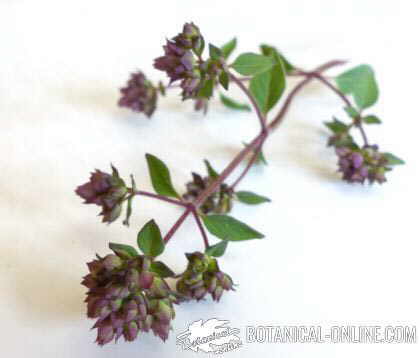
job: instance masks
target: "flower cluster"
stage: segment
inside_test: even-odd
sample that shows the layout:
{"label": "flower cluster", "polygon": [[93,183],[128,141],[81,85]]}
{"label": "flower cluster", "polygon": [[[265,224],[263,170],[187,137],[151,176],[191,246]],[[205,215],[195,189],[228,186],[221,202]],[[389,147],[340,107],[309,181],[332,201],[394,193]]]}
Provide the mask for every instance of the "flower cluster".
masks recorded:
{"label": "flower cluster", "polygon": [[101,215],[103,216],[103,222],[110,223],[114,221],[120,216],[122,209],[122,205],[125,199],[127,192],[127,188],[124,182],[120,177],[118,172],[112,165],[112,174],[110,174],[97,170],[91,174],[90,181],[76,188],[76,193],[85,200],[85,204],[94,204],[102,207]]}
{"label": "flower cluster", "polygon": [[[205,214],[211,213],[224,214],[230,212],[232,205],[233,197],[233,193],[227,184],[223,183],[220,186],[217,191],[207,197],[203,204],[200,207],[200,211]],[[183,199],[189,202],[194,202],[200,195],[204,191],[208,188],[208,187],[215,179],[210,176],[202,177],[200,174],[192,173],[193,180],[187,183],[186,186],[187,191],[183,195]]]}
{"label": "flower cluster", "polygon": [[126,341],[134,341],[141,331],[145,332],[152,331],[163,340],[167,339],[171,327],[170,322],[175,316],[173,304],[178,303],[177,296],[170,289],[165,280],[155,273],[150,271],[151,259],[145,256],[132,257],[121,251],[115,250],[116,255],[110,254],[102,258],[100,257],[88,263],[89,273],[83,280],[82,284],[89,289],[86,300],[88,317],[98,319],[93,327],[98,329],[97,344],[103,345],[113,340],[117,341],[122,335]]}
{"label": "flower cluster", "polygon": [[156,108],[157,98],[157,90],[149,80],[145,76],[140,70],[139,72],[131,74],[131,76],[127,83],[126,87],[120,89],[121,95],[122,95],[118,103],[119,106],[126,107],[138,112],[144,112],[149,118],[153,114]]}
{"label": "flower cluster", "polygon": [[182,94],[184,99],[196,97],[201,85],[201,75],[198,66],[199,64],[195,57],[195,53],[200,57],[204,47],[204,40],[200,33],[199,28],[192,23],[188,23],[184,25],[183,32],[174,37],[172,40],[168,40],[164,48],[165,55],[155,59],[154,67],[159,70],[166,72],[170,79],[171,83],[182,79],[181,86],[183,92]]}
{"label": "flower cluster", "polygon": [[187,268],[177,283],[177,291],[181,294],[185,296],[198,301],[204,298],[207,293],[211,294],[214,301],[219,301],[224,291],[234,290],[233,286],[233,282],[230,276],[220,270],[216,259],[200,252],[195,252],[186,255],[188,262]]}
{"label": "flower cluster", "polygon": [[386,153],[381,153],[376,145],[362,147],[362,149],[345,147],[337,147],[336,150],[339,160],[338,159],[339,172],[341,172],[344,181],[351,182],[363,183],[368,180],[370,184],[376,182],[380,184],[386,182],[385,173],[390,170],[391,170]]}

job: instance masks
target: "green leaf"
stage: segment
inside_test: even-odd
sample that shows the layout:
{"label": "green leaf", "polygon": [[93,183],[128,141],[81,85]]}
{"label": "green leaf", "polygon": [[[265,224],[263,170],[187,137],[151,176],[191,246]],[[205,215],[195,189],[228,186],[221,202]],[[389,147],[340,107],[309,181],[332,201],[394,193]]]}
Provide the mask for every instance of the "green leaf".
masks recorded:
{"label": "green leaf", "polygon": [[235,49],[237,44],[237,40],[238,39],[234,38],[228,42],[221,47],[222,55],[226,60]]}
{"label": "green leaf", "polygon": [[145,224],[138,234],[137,239],[138,246],[145,255],[155,257],[161,254],[164,250],[165,245],[162,238],[160,230],[154,220],[150,220],[149,222]]}
{"label": "green leaf", "polygon": [[173,277],[176,275],[175,274],[167,265],[160,261],[154,261],[151,263],[150,270],[158,275],[163,278]]}
{"label": "green leaf", "polygon": [[228,241],[223,240],[216,244],[208,247],[205,251],[206,254],[210,256],[217,257],[221,257],[225,253],[228,243]]}
{"label": "green leaf", "polygon": [[332,122],[324,122],[325,125],[335,134],[339,134],[344,133],[348,131],[348,126],[343,122],[339,120],[334,117]]}
{"label": "green leaf", "polygon": [[250,84],[250,90],[256,101],[259,107],[264,114],[268,113],[275,105],[278,101],[283,93],[286,86],[284,69],[282,64],[278,61],[276,61],[276,64],[269,70],[262,73],[256,75],[251,79]]}
{"label": "green leaf", "polygon": [[369,107],[376,103],[379,93],[373,70],[369,65],[361,65],[345,72],[336,78],[337,85],[342,92],[353,95],[356,104],[361,110]]}
{"label": "green leaf", "polygon": [[148,164],[149,172],[153,187],[156,193],[166,196],[179,198],[179,195],[174,188],[172,184],[170,175],[169,171],[167,167],[160,159],[155,156],[150,154],[146,154],[146,159]]}
{"label": "green leaf", "polygon": [[220,59],[222,56],[222,50],[217,47],[211,44],[209,44],[209,51],[210,57],[211,59],[216,60]]}
{"label": "green leaf", "polygon": [[222,71],[220,75],[219,76],[219,81],[225,90],[228,90],[229,86],[229,76],[226,71]]}
{"label": "green leaf", "polygon": [[239,110],[247,111],[251,111],[251,109],[249,105],[247,104],[243,104],[236,101],[231,98],[221,94],[220,97],[221,102],[227,107],[232,109]]}
{"label": "green leaf", "polygon": [[216,170],[212,167],[208,160],[204,160],[209,177],[213,178],[217,178],[219,175]]}
{"label": "green leaf", "polygon": [[273,62],[271,58],[261,55],[253,53],[244,53],[239,56],[234,62],[232,66],[237,72],[243,75],[254,75],[269,70],[273,66]]}
{"label": "green leaf", "polygon": [[286,73],[289,73],[295,70],[295,66],[290,63],[284,56],[281,52],[278,51],[275,47],[264,44],[263,43],[260,47],[262,53],[266,56],[271,56],[275,54],[282,60]]}
{"label": "green leaf", "polygon": [[269,202],[272,201],[268,198],[254,193],[249,191],[240,191],[235,193],[238,200],[243,203],[251,205],[255,205],[260,204],[265,202]]}
{"label": "green leaf", "polygon": [[124,258],[132,258],[138,256],[138,252],[137,251],[134,247],[127,245],[115,243],[109,243],[109,248],[117,255]]}
{"label": "green leaf", "polygon": [[369,115],[367,116],[362,118],[362,121],[367,124],[378,124],[382,123],[380,119],[377,116],[373,115]]}
{"label": "green leaf", "polygon": [[399,158],[391,153],[387,152],[389,153],[384,153],[384,155],[387,160],[387,164],[392,166],[395,165],[401,165],[405,164],[405,161]]}
{"label": "green leaf", "polygon": [[240,241],[254,239],[260,239],[265,236],[253,229],[244,223],[230,216],[226,215],[209,215],[203,217],[203,221],[206,227],[210,233],[223,240],[232,241]]}
{"label": "green leaf", "polygon": [[349,117],[354,119],[359,117],[360,114],[359,113],[355,108],[351,107],[344,107],[344,109],[349,116]]}
{"label": "green leaf", "polygon": [[203,88],[202,86],[198,92],[198,97],[209,98],[212,96],[213,92],[214,83],[213,79],[207,79],[204,83]]}

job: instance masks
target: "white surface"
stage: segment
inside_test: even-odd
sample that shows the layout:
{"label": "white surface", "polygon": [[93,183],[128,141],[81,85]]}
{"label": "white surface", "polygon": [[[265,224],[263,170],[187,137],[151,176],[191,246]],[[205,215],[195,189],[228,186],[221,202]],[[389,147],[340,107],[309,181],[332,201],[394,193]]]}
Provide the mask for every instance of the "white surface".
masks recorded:
{"label": "white surface", "polygon": [[[419,324],[418,254],[419,250],[418,207],[419,195],[418,120],[418,53],[414,53],[418,20],[414,1],[229,1],[218,2],[178,1],[0,1],[0,103],[2,170],[0,181],[1,198],[0,327],[2,357],[194,357],[198,354],[183,352],[175,344],[175,335],[186,329],[188,323],[200,318],[228,319],[244,333],[245,325],[330,324]],[[165,37],[176,35],[185,21],[195,20],[208,40],[218,45],[237,34],[241,51],[255,50],[260,42],[272,43],[284,51],[293,61],[308,69],[335,57],[369,63],[375,68],[381,89],[380,101],[373,111],[383,119],[385,125],[369,129],[369,136],[384,148],[404,158],[408,164],[391,172],[387,185],[370,187],[351,186],[341,182],[335,172],[335,156],[325,146],[326,134],[321,123],[341,111],[342,104],[329,91],[314,83],[305,89],[293,105],[285,123],[265,146],[270,166],[252,172],[240,187],[270,196],[274,203],[256,208],[237,206],[233,214],[266,234],[265,240],[232,245],[221,265],[240,285],[237,292],[225,295],[221,303],[187,304],[178,308],[173,333],[165,345],[149,334],[132,344],[121,343],[100,348],[93,344],[96,332],[88,331],[93,322],[85,318],[84,290],[79,281],[86,272],[85,263],[97,253],[106,254],[108,241],[133,243],[138,229],[149,218],[155,218],[165,232],[181,213],[176,209],[148,199],[137,200],[130,230],[117,223],[107,227],[99,223],[97,207],[83,206],[72,190],[85,181],[93,168],[107,169],[112,160],[126,179],[133,172],[141,188],[150,190],[143,153],[151,151],[170,165],[174,181],[180,190],[192,170],[203,171],[201,160],[208,157],[220,170],[241,147],[241,142],[252,137],[258,128],[255,115],[233,113],[214,103],[206,118],[191,112],[192,103],[180,103],[175,93],[163,101],[152,121],[117,107],[118,89],[126,81],[129,72],[140,68],[156,79],[164,77],[152,68],[152,60],[160,54]],[[259,353],[267,357],[419,357],[419,345],[249,344],[228,356],[253,357]],[[183,252],[201,247],[201,238],[190,220],[174,238],[163,257],[179,271],[185,264]]]}

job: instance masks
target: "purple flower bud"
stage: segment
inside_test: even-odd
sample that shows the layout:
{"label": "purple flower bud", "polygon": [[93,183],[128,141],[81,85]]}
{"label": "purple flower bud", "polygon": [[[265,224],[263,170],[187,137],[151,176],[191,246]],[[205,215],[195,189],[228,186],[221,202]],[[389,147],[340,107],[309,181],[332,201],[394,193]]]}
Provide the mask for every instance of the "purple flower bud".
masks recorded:
{"label": "purple flower bud", "polygon": [[104,345],[110,342],[114,337],[114,331],[111,325],[105,325],[98,328],[97,343],[100,345]]}
{"label": "purple flower bud", "polygon": [[111,223],[117,219],[121,213],[122,207],[121,205],[125,198],[127,191],[124,181],[119,176],[115,168],[113,168],[113,175],[97,170],[91,174],[90,181],[80,186],[76,189],[76,193],[85,200],[85,204],[95,204],[102,207],[101,215],[103,216],[103,222]]}
{"label": "purple flower bud", "polygon": [[132,321],[124,326],[124,336],[127,341],[134,341],[137,337],[139,331],[137,323],[133,321]]}
{"label": "purple flower bud", "polygon": [[233,283],[231,277],[220,270],[216,259],[200,252],[195,252],[186,255],[189,262],[186,270],[182,275],[180,279],[177,283],[177,290],[182,296],[192,298],[198,301],[204,298],[207,293],[211,294],[214,300],[219,301],[224,291],[233,290]]}
{"label": "purple flower bud", "polygon": [[119,106],[129,108],[137,112],[144,112],[149,118],[153,114],[156,108],[157,98],[157,89],[153,86],[151,82],[147,80],[144,74],[140,71],[132,74],[126,86],[120,90],[122,96],[118,102]]}
{"label": "purple flower bud", "polygon": [[149,272],[144,271],[140,274],[139,279],[139,286],[143,289],[148,289],[150,288],[152,284],[154,279],[154,275],[153,274]]}

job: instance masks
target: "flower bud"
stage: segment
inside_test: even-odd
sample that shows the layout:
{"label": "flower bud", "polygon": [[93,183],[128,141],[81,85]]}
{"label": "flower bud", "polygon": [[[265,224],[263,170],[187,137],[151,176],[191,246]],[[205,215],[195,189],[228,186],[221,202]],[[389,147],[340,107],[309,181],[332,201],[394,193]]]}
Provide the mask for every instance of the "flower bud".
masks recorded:
{"label": "flower bud", "polygon": [[157,98],[157,90],[149,80],[145,76],[141,71],[132,74],[125,87],[120,89],[121,97],[118,103],[120,107],[126,107],[131,109],[137,112],[144,112],[147,117],[151,117],[154,112],[156,108]]}
{"label": "flower bud", "polygon": [[101,215],[103,216],[103,222],[110,223],[114,221],[120,216],[122,208],[122,204],[125,199],[125,196],[127,192],[127,188],[123,180],[119,176],[118,171],[112,166],[113,171],[112,175],[98,170],[92,173],[89,182],[86,183],[80,186],[76,189],[76,193],[85,200],[85,204],[94,204],[102,207]]}
{"label": "flower bud", "polygon": [[225,274],[220,270],[216,259],[200,252],[195,252],[190,254],[186,254],[188,261],[188,265],[186,271],[181,276],[177,283],[177,291],[184,296],[198,301],[204,298],[207,293],[212,295],[213,300],[219,301],[224,291],[234,290],[233,286],[233,282],[229,275]]}

